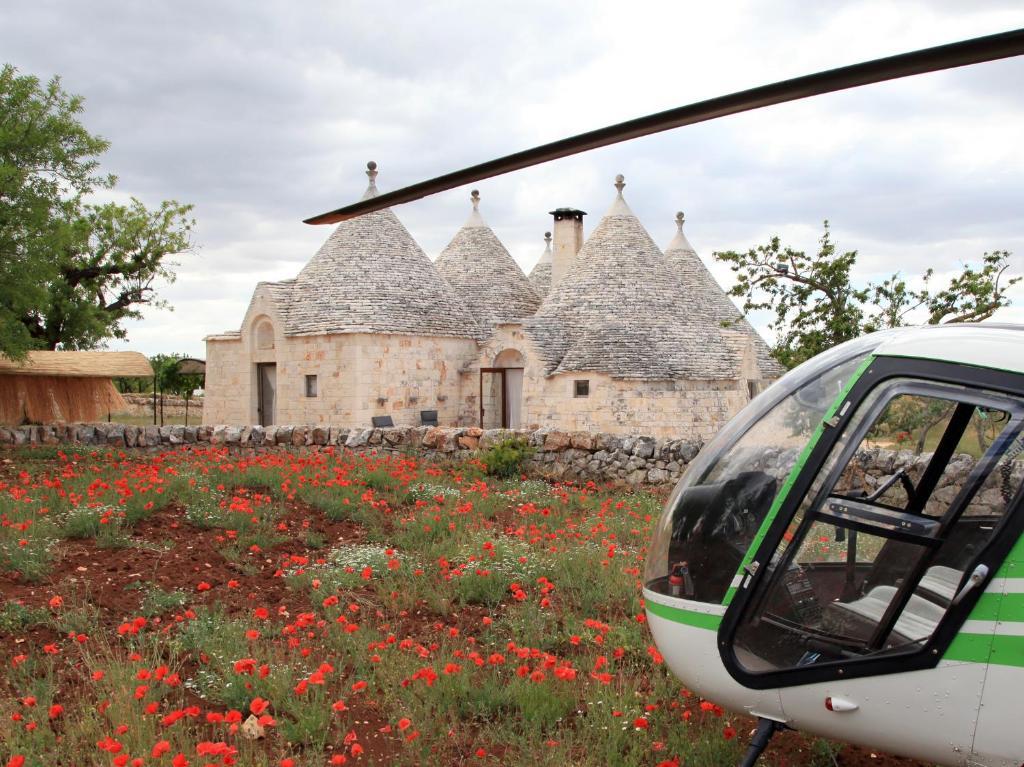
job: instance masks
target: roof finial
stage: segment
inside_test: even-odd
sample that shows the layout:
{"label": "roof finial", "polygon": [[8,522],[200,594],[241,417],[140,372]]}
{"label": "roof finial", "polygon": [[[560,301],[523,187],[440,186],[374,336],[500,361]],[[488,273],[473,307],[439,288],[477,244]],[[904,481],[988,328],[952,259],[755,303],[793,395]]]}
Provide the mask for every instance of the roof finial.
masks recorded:
{"label": "roof finial", "polygon": [[376,187],[375,180],[378,174],[376,162],[370,160],[367,164],[366,176],[367,174],[369,181],[368,186],[364,194],[362,199],[366,200],[377,196],[378,192]]}
{"label": "roof finial", "polygon": [[471,191],[471,200],[473,207],[473,212],[478,212],[479,205],[480,201],[480,195],[478,190],[475,189]]}
{"label": "roof finial", "polygon": [[622,196],[622,191],[625,185],[624,179],[624,175],[620,173],[616,177],[615,182],[615,186],[618,191],[619,196]]}
{"label": "roof finial", "polygon": [[546,244],[546,248],[550,250],[552,239],[552,235],[550,231],[544,233],[544,237]]}
{"label": "roof finial", "polygon": [[675,220],[677,224],[678,232],[682,234],[685,219],[685,215],[682,211],[676,212]]}

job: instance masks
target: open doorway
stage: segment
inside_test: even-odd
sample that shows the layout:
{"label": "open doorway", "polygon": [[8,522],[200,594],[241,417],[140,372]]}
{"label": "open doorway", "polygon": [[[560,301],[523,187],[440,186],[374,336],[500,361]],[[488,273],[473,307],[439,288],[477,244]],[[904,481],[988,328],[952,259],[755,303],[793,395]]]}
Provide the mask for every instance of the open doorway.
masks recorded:
{"label": "open doorway", "polygon": [[276,363],[257,363],[257,409],[258,421],[261,426],[269,426],[275,424],[276,408]]}
{"label": "open doorway", "polygon": [[521,354],[512,348],[503,351],[496,356],[493,367],[485,367],[480,369],[480,428],[520,428],[522,423],[522,396],[524,369],[524,360]]}

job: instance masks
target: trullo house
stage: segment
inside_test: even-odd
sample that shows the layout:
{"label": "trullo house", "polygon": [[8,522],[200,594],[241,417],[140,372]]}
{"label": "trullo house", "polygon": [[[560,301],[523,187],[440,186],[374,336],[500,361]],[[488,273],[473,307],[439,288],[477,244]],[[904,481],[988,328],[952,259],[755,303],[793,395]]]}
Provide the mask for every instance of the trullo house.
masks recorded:
{"label": "trullo house", "polygon": [[[709,437],[757,391],[782,373],[762,340],[721,289],[684,236],[682,213],[677,216],[675,236],[662,253],[625,201],[621,175],[610,208],[585,240],[583,210],[556,208],[544,250],[528,278],[481,215],[479,196],[474,190],[469,218],[433,263],[389,208],[341,223],[294,280],[258,283],[239,330],[207,337],[205,424],[327,424],[352,427],[375,423],[449,425],[642,433],[663,437]],[[369,163],[367,196],[376,196],[376,164]]]}

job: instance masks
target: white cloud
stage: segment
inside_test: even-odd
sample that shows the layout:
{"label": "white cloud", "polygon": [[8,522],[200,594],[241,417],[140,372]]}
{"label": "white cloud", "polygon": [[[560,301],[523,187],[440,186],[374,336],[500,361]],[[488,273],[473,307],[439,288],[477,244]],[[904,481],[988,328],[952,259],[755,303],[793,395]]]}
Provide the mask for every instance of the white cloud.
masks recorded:
{"label": "white cloud", "polygon": [[[0,7],[0,46],[7,61],[44,78],[61,73],[69,90],[86,96],[85,123],[112,141],[105,167],[121,176],[118,199],[133,195],[152,205],[169,197],[195,203],[197,252],[180,258],[179,280],[163,292],[176,312],[149,311],[129,328],[128,346],[150,353],[176,351],[203,356],[202,336],[238,326],[256,281],[293,276],[329,233],[303,224],[301,219],[358,198],[365,185],[365,161],[381,164],[380,187],[390,189],[538,143],[699,99],[879,56],[1023,26],[1024,12],[1016,2],[691,3],[551,2],[484,3],[252,2],[149,4],[15,0]],[[841,247],[860,251],[858,279],[876,278],[899,268],[912,275],[932,265],[946,273],[996,247],[1015,251],[1015,270],[1024,272],[1024,160],[1018,136],[1024,113],[1024,60],[1010,60],[859,89],[668,132],[480,183],[485,217],[527,271],[540,254],[551,208],[569,204],[589,211],[588,230],[610,203],[615,172],[627,175],[627,199],[660,245],[669,241],[675,210],[686,210],[688,236],[708,262],[714,250],[748,248],[778,234],[793,247],[813,250],[825,217]],[[468,215],[468,187],[401,207],[397,212],[429,255],[436,256]],[[1001,312],[1000,319],[1024,321],[1024,305]],[[729,272],[711,264],[721,281]]]}

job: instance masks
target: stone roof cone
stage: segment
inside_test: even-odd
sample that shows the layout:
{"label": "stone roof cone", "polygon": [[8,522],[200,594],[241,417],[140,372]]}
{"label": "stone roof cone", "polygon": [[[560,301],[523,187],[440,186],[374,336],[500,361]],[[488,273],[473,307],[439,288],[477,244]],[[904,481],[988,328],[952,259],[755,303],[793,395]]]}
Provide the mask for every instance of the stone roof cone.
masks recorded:
{"label": "stone roof cone", "polygon": [[659,380],[717,380],[737,377],[738,360],[716,322],[691,309],[689,300],[656,244],[627,205],[622,193],[625,183],[621,175],[616,178],[617,197],[579,253],[569,272],[554,286],[536,316],[525,323],[549,374],[567,372],[599,371],[617,378]]}
{"label": "stone roof cone", "polygon": [[483,219],[479,211],[480,194],[474,189],[471,195],[472,211],[467,221],[441,253],[435,263],[437,270],[450,286],[481,327],[504,323],[520,322],[523,318],[533,315],[541,303],[541,297],[496,235]]}
{"label": "stone roof cone", "polygon": [[677,231],[665,250],[665,258],[670,268],[681,283],[693,310],[701,313],[713,320],[726,330],[736,334],[752,343],[757,359],[757,365],[763,378],[778,378],[786,371],[771,355],[769,347],[757,332],[744,317],[702,261],[684,234],[685,215],[680,210],[675,217]]}
{"label": "stone roof cone", "polygon": [[[273,292],[285,321],[285,334],[358,333],[362,332],[434,336],[479,337],[480,331],[471,315],[391,209],[385,209],[342,222],[294,280],[273,284]],[[363,198],[376,196],[377,163],[371,162],[367,166],[368,186]]]}
{"label": "stone roof cone", "polygon": [[552,251],[552,237],[551,232],[545,232],[545,249],[528,276],[528,278],[538,293],[542,298],[547,296],[550,290],[552,278],[552,266],[553,262]]}

